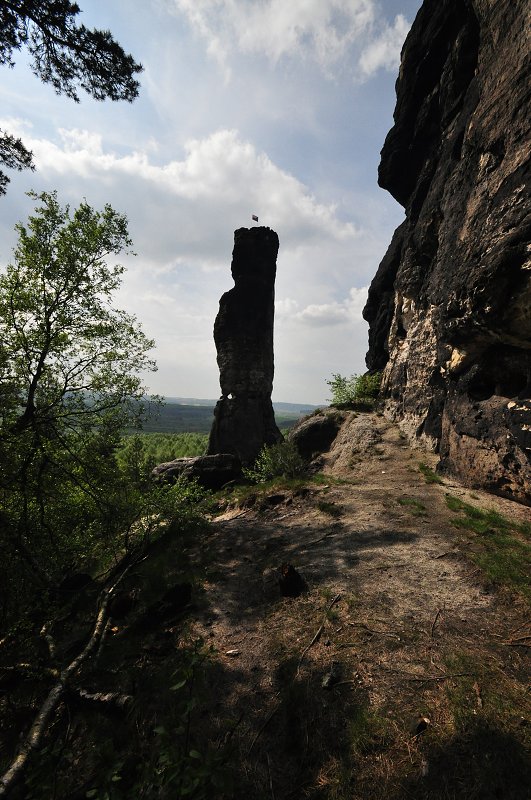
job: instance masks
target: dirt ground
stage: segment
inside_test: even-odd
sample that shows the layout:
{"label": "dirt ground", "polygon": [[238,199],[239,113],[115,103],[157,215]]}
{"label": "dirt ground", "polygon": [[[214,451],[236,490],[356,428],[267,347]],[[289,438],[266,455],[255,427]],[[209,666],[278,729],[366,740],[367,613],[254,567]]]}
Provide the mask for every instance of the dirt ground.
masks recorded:
{"label": "dirt ground", "polygon": [[[529,674],[527,661],[531,639],[531,618],[522,581],[515,591],[490,581],[478,555],[488,544],[495,555],[509,543],[518,559],[527,557],[524,528],[480,531],[454,526],[461,512],[449,509],[447,495],[481,509],[494,509],[512,522],[529,522],[529,508],[448,481],[433,482],[436,457],[410,448],[397,427],[377,414],[347,412],[331,451],[323,455],[312,478],[225,492],[210,525],[172,533],[170,528],[128,572],[121,586],[123,601],[130,599],[130,610],[115,608],[107,637],[59,707],[24,780],[14,788],[14,800],[49,797],[58,800],[194,797],[238,800],[527,800],[531,783]],[[92,630],[101,586],[95,583],[60,610],[48,629],[57,648],[52,664],[38,624],[22,641],[4,639],[0,666],[0,757],[8,765],[46,697],[57,666],[69,664],[85,647]],[[279,579],[283,565],[292,565],[306,582],[306,590],[294,598],[281,595]],[[18,662],[38,665],[21,676],[9,666]],[[108,692],[129,701],[125,711],[113,707]]]}
{"label": "dirt ground", "polygon": [[[208,569],[203,598],[192,620],[193,631],[215,647],[217,664],[202,725],[211,742],[230,744],[235,755],[237,797],[274,798],[525,798],[529,764],[525,749],[529,720],[526,664],[529,642],[529,613],[523,601],[487,586],[481,573],[469,561],[444,496],[447,492],[478,507],[494,509],[514,519],[529,520],[529,508],[481,492],[468,490],[450,480],[428,484],[418,467],[420,461],[434,467],[437,457],[411,449],[396,426],[376,414],[350,414],[322,465],[325,481],[303,491],[275,493],[249,508],[234,507],[215,519],[200,557]],[[281,597],[278,580],[282,563],[292,564],[306,580],[309,589],[296,598]],[[522,638],[512,647],[516,630]]]}

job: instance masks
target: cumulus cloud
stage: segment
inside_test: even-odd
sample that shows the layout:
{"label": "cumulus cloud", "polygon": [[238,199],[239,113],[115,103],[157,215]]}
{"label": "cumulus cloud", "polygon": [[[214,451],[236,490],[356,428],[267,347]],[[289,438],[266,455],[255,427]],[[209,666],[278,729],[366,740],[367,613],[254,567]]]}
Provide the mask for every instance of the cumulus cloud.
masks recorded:
{"label": "cumulus cloud", "polygon": [[357,70],[366,78],[380,68],[391,69],[396,66],[396,57],[409,26],[400,14],[392,27],[382,21],[377,0],[260,0],[168,0],[171,6],[184,15],[197,34],[205,40],[208,53],[220,64],[227,81],[231,76],[231,62],[234,52],[263,55],[274,65],[282,58],[312,60],[322,68],[326,74],[332,74],[337,67],[343,68],[346,61],[353,57],[355,62],[362,47],[363,51]]}
{"label": "cumulus cloud", "polygon": [[391,71],[396,70],[400,63],[400,56],[402,45],[409,30],[410,25],[403,15],[398,14],[392,26],[386,25],[379,35],[364,48],[359,59],[359,65],[362,73],[365,77],[369,77],[382,68]]}
{"label": "cumulus cloud", "polygon": [[10,129],[22,134],[27,145],[33,151],[36,164],[41,174],[75,177],[75,175],[100,181],[114,180],[118,185],[136,184],[135,199],[142,201],[143,196],[154,200],[153,192],[163,196],[167,202],[173,202],[176,214],[183,214],[188,224],[180,235],[181,245],[185,244],[187,231],[189,240],[185,250],[196,243],[200,227],[207,217],[223,209],[223,216],[238,219],[247,224],[252,213],[259,214],[260,222],[274,228],[282,229],[285,244],[294,247],[315,237],[325,235],[327,239],[350,240],[358,234],[353,222],[343,222],[338,219],[335,206],[319,203],[306,186],[292,175],[276,166],[265,153],[258,152],[252,143],[243,140],[236,130],[219,130],[206,137],[185,141],[183,158],[160,165],[150,161],[151,141],[147,149],[122,155],[106,151],[99,134],[77,129],[59,129],[59,141],[37,138],[30,132],[24,133],[22,122],[10,120]]}
{"label": "cumulus cloud", "polygon": [[359,323],[364,324],[362,317],[362,311],[367,298],[368,287],[361,288],[351,288],[348,295],[344,300],[319,304],[314,302],[301,309],[298,302],[291,298],[284,299],[276,303],[276,317],[285,323],[291,323],[322,327],[327,327],[346,324],[351,325]]}

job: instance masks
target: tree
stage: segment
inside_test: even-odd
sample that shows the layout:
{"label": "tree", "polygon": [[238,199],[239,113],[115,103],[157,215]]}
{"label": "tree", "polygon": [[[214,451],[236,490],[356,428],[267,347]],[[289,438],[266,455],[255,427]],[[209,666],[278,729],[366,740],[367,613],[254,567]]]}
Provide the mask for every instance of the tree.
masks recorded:
{"label": "tree", "polygon": [[145,390],[139,373],[156,367],[147,354],[154,343],[143,334],[135,318],[113,307],[110,299],[119,286],[124,267],[108,265],[106,259],[131,247],[126,218],[107,205],[100,213],[84,202],[73,212],[59,204],[56,193],[29,194],[39,204],[26,225],[17,225],[19,236],[13,262],[0,277],[0,398],[2,405],[0,424],[0,524],[0,560],[6,568],[22,557],[42,583],[51,583],[53,571],[58,572],[92,541],[108,539],[122,526],[127,493],[120,479],[113,454],[124,426],[134,426],[140,417]]}
{"label": "tree", "polygon": [[[109,31],[93,29],[77,24],[76,17],[80,12],[80,6],[67,0],[4,0],[0,5],[0,64],[14,67],[14,52],[26,48],[30,52],[32,72],[45,83],[50,83],[58,94],[63,94],[79,103],[78,87],[97,100],[111,99],[132,101],[138,94],[139,84],[134,76],[142,70],[142,66],[134,61],[113,38]],[[32,155],[24,146],[22,141],[0,130],[0,163],[15,169],[33,168]],[[4,194],[9,178],[0,171],[0,194]]]}
{"label": "tree", "polygon": [[368,410],[373,407],[379,394],[381,381],[381,373],[377,372],[375,373],[366,373],[362,375],[352,375],[348,378],[339,374],[333,374],[331,380],[325,380],[332,392],[331,404],[340,407],[356,407],[360,410]]}

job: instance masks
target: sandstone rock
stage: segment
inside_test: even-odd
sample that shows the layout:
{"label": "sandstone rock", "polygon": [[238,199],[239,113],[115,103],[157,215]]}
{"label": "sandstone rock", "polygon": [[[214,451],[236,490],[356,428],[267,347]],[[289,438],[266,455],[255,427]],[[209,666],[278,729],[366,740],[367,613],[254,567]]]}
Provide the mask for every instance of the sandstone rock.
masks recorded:
{"label": "sandstone rock", "polygon": [[406,221],[399,227],[371,285],[364,315],[370,324],[367,364],[370,370],[384,369],[382,388],[386,398],[386,415],[397,420],[410,438],[441,453],[441,467],[457,474],[465,482],[531,504],[531,290],[529,172],[529,31],[531,12],[528,0],[425,0],[403,48],[393,127],[383,147],[378,181],[406,208]]}
{"label": "sandstone rock", "polygon": [[153,469],[152,476],[156,479],[172,482],[182,475],[190,479],[196,479],[203,487],[213,490],[217,490],[231,481],[241,477],[241,464],[237,457],[232,454],[223,453],[214,455],[183,458],[160,464]]}
{"label": "sandstone rock", "polygon": [[221,297],[219,312],[215,320],[214,332],[222,395],[215,408],[214,419],[209,441],[208,454],[233,453],[245,465],[253,464],[263,445],[270,445],[282,440],[282,436],[276,425],[271,400],[274,370],[273,348],[274,288],[276,273],[276,261],[279,245],[277,233],[266,227],[256,227],[249,229],[243,228],[235,231],[231,272],[236,286]]}
{"label": "sandstone rock", "polygon": [[327,452],[336,437],[341,426],[344,416],[341,412],[324,410],[309,417],[304,418],[293,427],[288,434],[288,438],[296,447],[302,457],[306,459],[312,459],[317,453]]}

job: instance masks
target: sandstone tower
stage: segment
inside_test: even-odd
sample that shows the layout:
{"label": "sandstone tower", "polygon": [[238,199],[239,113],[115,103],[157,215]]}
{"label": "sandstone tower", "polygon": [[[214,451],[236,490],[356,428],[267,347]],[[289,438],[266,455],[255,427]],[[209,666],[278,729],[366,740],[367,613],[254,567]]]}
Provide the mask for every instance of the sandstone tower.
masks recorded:
{"label": "sandstone tower", "polygon": [[216,406],[209,442],[208,454],[229,453],[237,455],[243,465],[251,465],[264,444],[270,445],[282,440],[282,436],[276,425],[271,399],[274,370],[273,342],[274,304],[274,289],[279,242],[277,234],[268,227],[239,228],[235,232],[231,271],[235,284],[234,288],[222,295],[214,327],[214,338],[217,350],[217,360],[220,371],[221,397]]}

